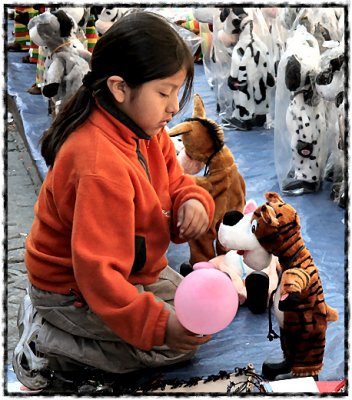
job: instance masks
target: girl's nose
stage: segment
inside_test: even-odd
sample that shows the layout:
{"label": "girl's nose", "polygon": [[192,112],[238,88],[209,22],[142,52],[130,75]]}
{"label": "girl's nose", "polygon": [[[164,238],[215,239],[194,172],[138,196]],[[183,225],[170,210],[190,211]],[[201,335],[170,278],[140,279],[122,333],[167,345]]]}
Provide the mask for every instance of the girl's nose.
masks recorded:
{"label": "girl's nose", "polygon": [[167,107],[167,112],[173,114],[173,115],[177,113],[179,110],[179,100],[177,95],[173,96],[170,96],[170,100]]}

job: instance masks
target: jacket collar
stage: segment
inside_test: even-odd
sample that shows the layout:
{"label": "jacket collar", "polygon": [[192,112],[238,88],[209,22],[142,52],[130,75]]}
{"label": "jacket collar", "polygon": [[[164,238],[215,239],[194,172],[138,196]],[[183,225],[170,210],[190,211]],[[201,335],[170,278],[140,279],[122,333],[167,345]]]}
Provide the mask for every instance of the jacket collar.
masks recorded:
{"label": "jacket collar", "polygon": [[106,111],[112,116],[127,127],[134,133],[135,133],[138,138],[148,140],[152,138],[144,132],[134,121],[123,112],[115,106],[111,99],[108,99],[104,96],[97,96],[97,103]]}

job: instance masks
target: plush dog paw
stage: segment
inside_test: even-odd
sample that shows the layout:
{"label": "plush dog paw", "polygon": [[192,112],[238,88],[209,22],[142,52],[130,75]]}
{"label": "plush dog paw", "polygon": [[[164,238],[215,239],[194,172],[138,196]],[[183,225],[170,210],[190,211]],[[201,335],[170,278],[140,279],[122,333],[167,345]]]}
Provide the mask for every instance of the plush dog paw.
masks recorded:
{"label": "plush dog paw", "polygon": [[187,262],[185,262],[181,264],[180,269],[180,274],[184,277],[185,277],[192,272],[193,272],[193,268],[191,264]]}
{"label": "plush dog paw", "polygon": [[245,284],[247,292],[247,300],[246,304],[251,312],[255,314],[261,314],[265,312],[267,308],[268,299],[269,281],[269,276],[262,271],[255,271],[248,275],[245,281]]}

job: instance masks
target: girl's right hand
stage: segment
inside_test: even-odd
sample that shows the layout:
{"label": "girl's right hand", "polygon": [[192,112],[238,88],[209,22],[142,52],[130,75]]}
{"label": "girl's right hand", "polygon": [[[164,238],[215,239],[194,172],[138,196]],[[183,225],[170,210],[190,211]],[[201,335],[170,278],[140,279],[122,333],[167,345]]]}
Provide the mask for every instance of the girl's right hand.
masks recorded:
{"label": "girl's right hand", "polygon": [[209,335],[200,336],[196,334],[189,331],[181,325],[174,313],[170,313],[167,326],[166,337],[165,344],[172,349],[180,352],[185,353],[196,350],[198,346],[207,343],[213,336]]}

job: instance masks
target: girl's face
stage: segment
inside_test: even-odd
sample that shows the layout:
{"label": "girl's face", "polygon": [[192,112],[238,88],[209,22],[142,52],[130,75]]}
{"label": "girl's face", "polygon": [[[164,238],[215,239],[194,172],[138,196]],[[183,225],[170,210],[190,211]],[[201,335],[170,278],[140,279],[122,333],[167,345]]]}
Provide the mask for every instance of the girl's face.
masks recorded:
{"label": "girl's face", "polygon": [[134,121],[145,133],[151,137],[155,136],[162,129],[170,122],[175,113],[179,112],[179,104],[178,95],[186,77],[186,71],[182,69],[170,77],[162,79],[158,79],[147,82],[143,84],[137,89],[131,89],[125,83],[123,87],[123,97],[121,98],[120,94],[116,95],[112,92],[118,104],[118,107]]}

